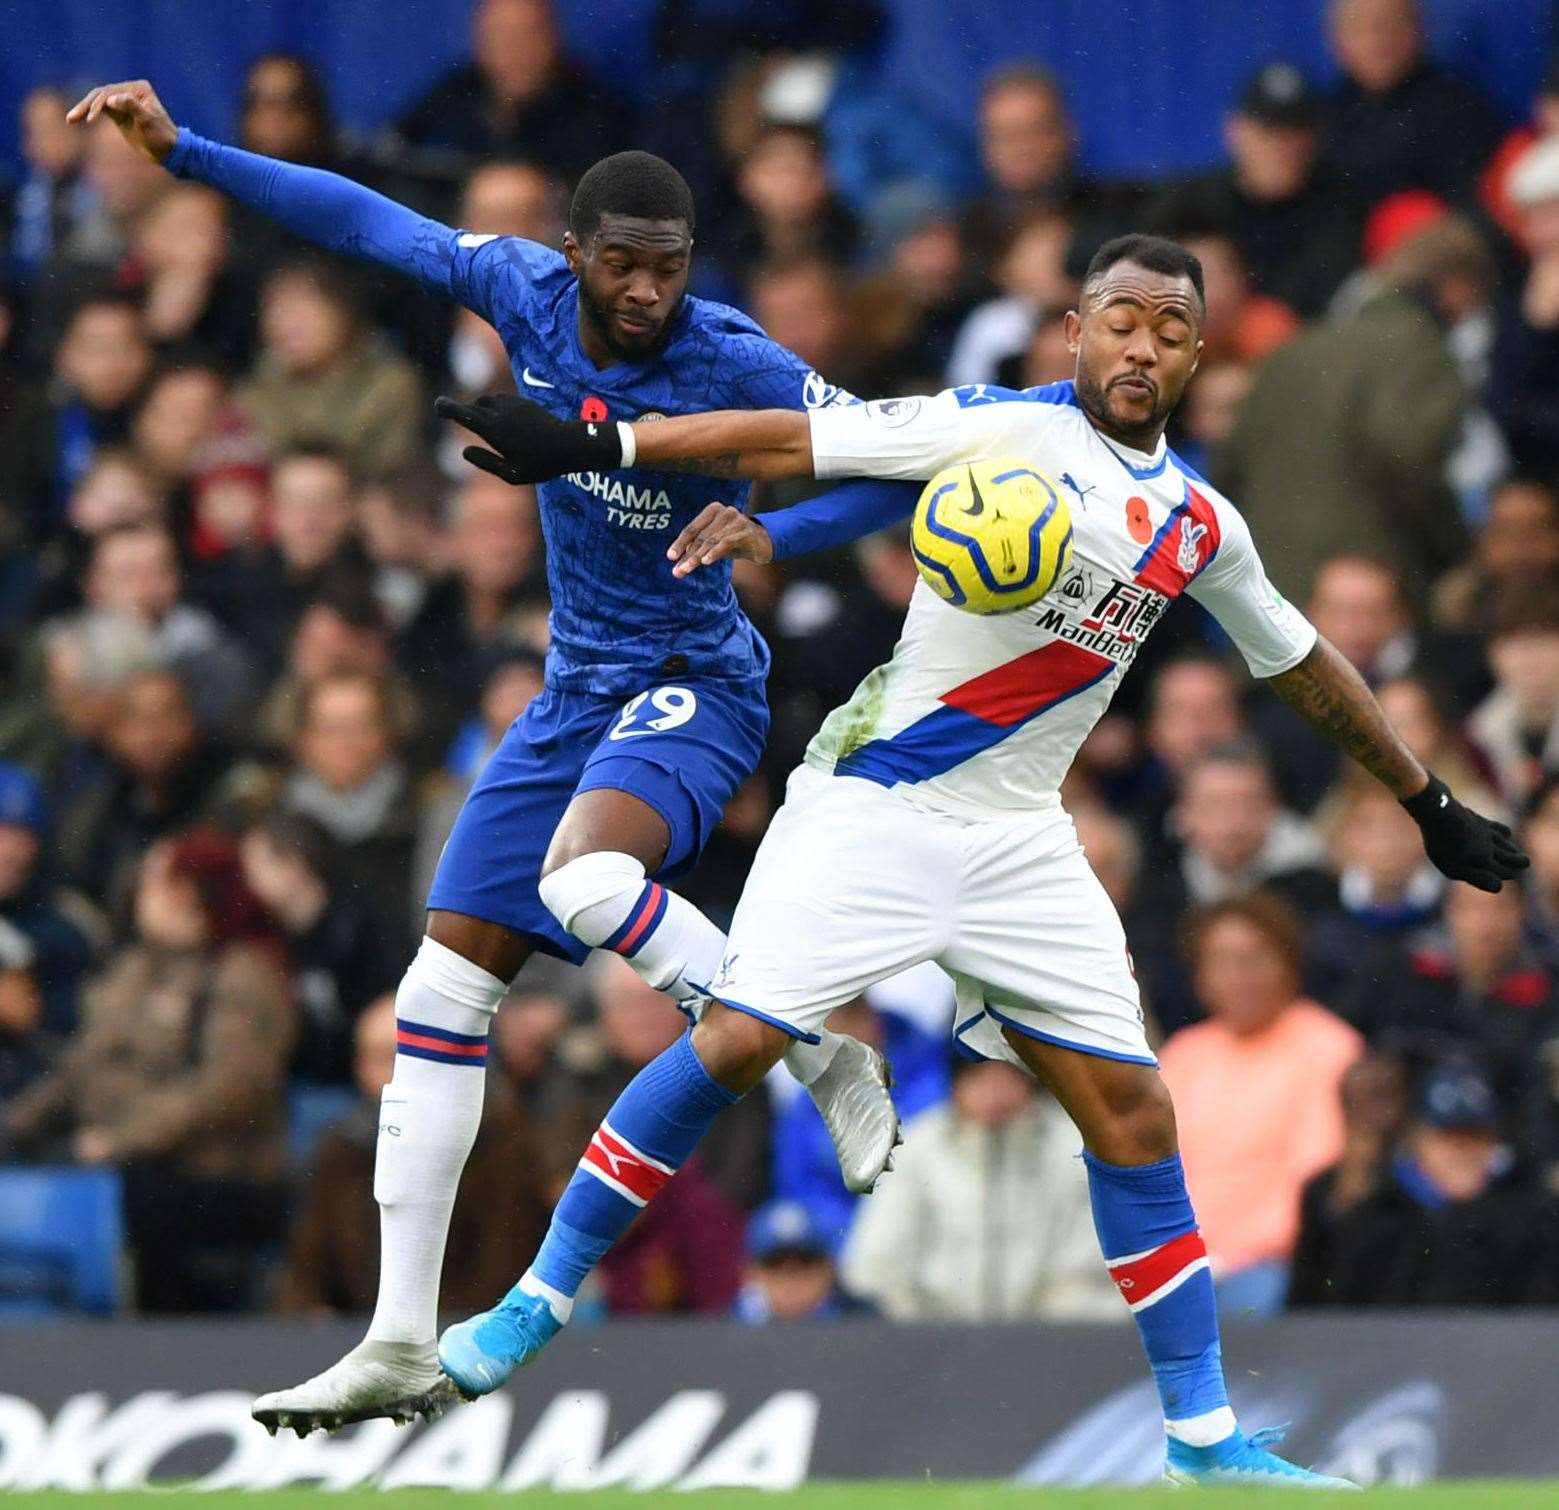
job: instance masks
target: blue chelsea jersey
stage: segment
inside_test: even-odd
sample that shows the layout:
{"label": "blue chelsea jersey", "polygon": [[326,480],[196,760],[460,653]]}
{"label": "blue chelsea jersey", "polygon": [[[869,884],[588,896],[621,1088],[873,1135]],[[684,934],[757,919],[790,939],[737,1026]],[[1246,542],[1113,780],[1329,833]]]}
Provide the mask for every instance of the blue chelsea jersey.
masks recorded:
{"label": "blue chelsea jersey", "polygon": [[[744,481],[635,469],[571,474],[538,486],[552,606],[548,681],[563,688],[624,697],[669,676],[762,677],[768,670],[768,648],[738,605],[727,561],[677,580],[665,552],[682,528],[713,500],[745,509],[750,485]],[[456,297],[494,324],[502,338],[520,394],[561,418],[614,422],[719,409],[812,408],[854,400],[767,337],[749,317],[727,306],[685,295],[658,357],[597,369],[581,348],[577,329],[579,286],[560,254],[520,238],[460,235],[449,284]]]}

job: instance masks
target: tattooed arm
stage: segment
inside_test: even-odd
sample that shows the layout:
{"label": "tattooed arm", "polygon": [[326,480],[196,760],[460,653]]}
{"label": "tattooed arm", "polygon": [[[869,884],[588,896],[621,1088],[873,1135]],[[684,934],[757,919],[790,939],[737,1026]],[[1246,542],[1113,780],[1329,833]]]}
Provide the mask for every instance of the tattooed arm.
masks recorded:
{"label": "tattooed arm", "polygon": [[1368,686],[1353,665],[1323,637],[1317,637],[1313,650],[1293,668],[1269,679],[1269,684],[1276,693],[1401,800],[1412,797],[1427,787],[1428,774],[1386,719]]}

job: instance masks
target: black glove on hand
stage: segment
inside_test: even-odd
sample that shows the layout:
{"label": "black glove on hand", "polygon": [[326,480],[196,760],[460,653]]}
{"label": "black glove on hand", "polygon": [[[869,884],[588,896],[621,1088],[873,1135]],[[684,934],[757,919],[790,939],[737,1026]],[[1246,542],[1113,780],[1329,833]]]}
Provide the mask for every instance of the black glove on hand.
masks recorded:
{"label": "black glove on hand", "polygon": [[467,461],[513,485],[539,482],[577,471],[606,471],[623,465],[623,449],[616,422],[560,421],[540,407],[515,395],[484,395],[469,405],[446,397],[437,398],[434,409],[440,417],[453,420],[476,434],[492,448],[468,447],[462,452]]}
{"label": "black glove on hand", "polygon": [[1508,826],[1486,818],[1462,805],[1439,779],[1430,773],[1427,787],[1415,796],[1402,800],[1402,805],[1420,828],[1428,858],[1445,875],[1488,892],[1499,892],[1503,883],[1527,868],[1530,860],[1516,843]]}

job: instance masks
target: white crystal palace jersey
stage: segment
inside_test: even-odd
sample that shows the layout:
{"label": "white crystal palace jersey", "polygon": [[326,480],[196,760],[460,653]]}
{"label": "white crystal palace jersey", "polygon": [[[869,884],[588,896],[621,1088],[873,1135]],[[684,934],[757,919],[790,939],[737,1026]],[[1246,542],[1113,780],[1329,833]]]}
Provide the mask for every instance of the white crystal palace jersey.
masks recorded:
{"label": "white crystal palace jersey", "polygon": [[1063,486],[1073,515],[1073,555],[1063,579],[1037,605],[986,618],[957,610],[918,583],[893,658],[867,676],[851,699],[828,717],[806,753],[810,765],[895,787],[932,807],[980,814],[1050,805],[1079,747],[1106,707],[1148,632],[1180,593],[1189,592],[1219,620],[1257,677],[1271,677],[1298,664],[1315,644],[1316,631],[1268,582],[1246,525],[1228,501],[1178,461],[1162,440],[1152,456],[1110,442],[1095,429],[1077,402],[1071,382],[1018,392],[981,384],[924,396],[813,412],[810,422],[816,476],[926,479],[950,465],[996,455],[1023,457]]}

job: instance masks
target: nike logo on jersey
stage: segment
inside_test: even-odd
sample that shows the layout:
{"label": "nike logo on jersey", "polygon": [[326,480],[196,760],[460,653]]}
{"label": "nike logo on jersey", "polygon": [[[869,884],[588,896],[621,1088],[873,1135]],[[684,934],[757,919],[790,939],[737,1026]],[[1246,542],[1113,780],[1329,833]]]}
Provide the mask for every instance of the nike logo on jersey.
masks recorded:
{"label": "nike logo on jersey", "polygon": [[525,385],[535,388],[546,389],[554,389],[556,385],[532,375],[531,370],[527,367],[522,370],[522,380]]}
{"label": "nike logo on jersey", "polygon": [[490,233],[486,234],[465,232],[458,236],[457,245],[463,248],[472,249],[480,247],[497,239],[497,235]]}

